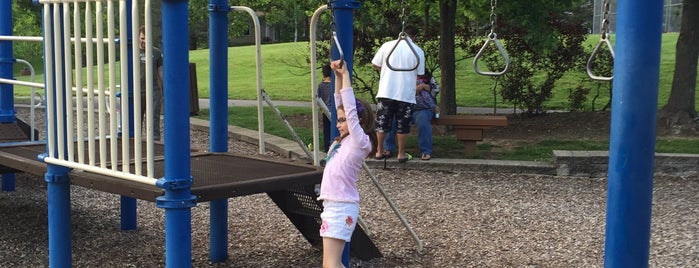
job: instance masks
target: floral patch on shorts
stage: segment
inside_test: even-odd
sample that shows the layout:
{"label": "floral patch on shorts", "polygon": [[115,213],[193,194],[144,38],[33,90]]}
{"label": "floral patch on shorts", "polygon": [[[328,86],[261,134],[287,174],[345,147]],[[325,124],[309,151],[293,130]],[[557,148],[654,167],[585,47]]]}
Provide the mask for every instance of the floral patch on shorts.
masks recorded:
{"label": "floral patch on shorts", "polygon": [[347,216],[345,220],[346,225],[349,227],[351,227],[352,226],[354,222],[351,216]]}
{"label": "floral patch on shorts", "polygon": [[329,227],[328,228],[328,224],[327,221],[323,220],[320,228],[320,233],[323,234],[327,231]]}

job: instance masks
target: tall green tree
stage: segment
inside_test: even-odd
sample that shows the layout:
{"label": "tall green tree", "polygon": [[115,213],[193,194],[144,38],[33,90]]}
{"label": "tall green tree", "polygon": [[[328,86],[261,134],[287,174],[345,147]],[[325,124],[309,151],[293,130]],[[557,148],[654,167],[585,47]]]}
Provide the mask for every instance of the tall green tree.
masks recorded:
{"label": "tall green tree", "polygon": [[455,68],[456,70],[455,41],[456,23],[456,10],[457,0],[448,0],[444,1],[440,1],[440,35],[441,37],[439,59],[441,63],[441,75],[440,112],[446,114],[456,114],[457,110],[455,87]]}
{"label": "tall green tree", "polygon": [[695,103],[697,71],[697,62],[699,58],[699,3],[696,1],[683,1],[681,28],[676,46],[675,65],[675,69],[671,91],[667,104],[658,112],[658,119],[666,125],[678,131],[690,130],[695,132],[699,131],[698,120]]}
{"label": "tall green tree", "polygon": [[[41,7],[33,5],[31,1],[12,0],[13,28],[13,34],[19,36],[42,36],[42,16]],[[41,42],[24,42],[13,42],[14,57],[17,58],[26,60],[36,66],[43,64],[41,57],[43,54]],[[35,70],[39,72],[43,71],[43,68],[36,67]],[[21,65],[15,65],[19,67]]]}

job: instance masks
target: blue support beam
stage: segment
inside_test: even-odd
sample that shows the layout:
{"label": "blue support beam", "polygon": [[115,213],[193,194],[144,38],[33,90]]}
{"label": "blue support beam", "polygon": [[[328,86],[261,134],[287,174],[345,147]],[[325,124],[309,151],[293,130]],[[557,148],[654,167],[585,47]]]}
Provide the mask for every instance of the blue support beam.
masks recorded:
{"label": "blue support beam", "polygon": [[[354,48],[353,47],[354,11],[360,8],[360,1],[344,0],[334,1],[331,3],[334,14],[338,42],[343,51],[345,63],[350,74],[352,73]],[[350,243],[348,242],[345,246],[343,253],[342,262],[345,267],[349,267],[350,259]],[[340,55],[338,50],[335,46],[332,51],[332,59],[339,59]],[[331,137],[335,137],[339,135],[337,128],[331,126]],[[336,126],[337,118],[336,112],[333,112],[331,118],[331,124]],[[334,111],[334,103],[332,103],[332,108]],[[333,77],[333,85],[334,83],[334,75]]]}
{"label": "blue support beam", "polygon": [[618,0],[617,8],[616,56],[614,66],[614,73],[608,183],[607,216],[605,250],[605,267],[648,267],[655,148],[656,113],[658,101],[659,70],[663,4],[663,0]]}
{"label": "blue support beam", "polygon": [[[228,16],[231,9],[226,0],[210,0],[208,8],[210,13],[209,22],[210,66],[210,152],[228,152],[228,27],[229,21]],[[210,201],[210,259],[212,263],[222,262],[228,259],[228,199]]]}
{"label": "blue support beam", "polygon": [[230,8],[226,0],[210,0],[209,9],[210,15],[209,19],[210,69],[210,147],[212,152],[226,152],[228,148],[228,74],[228,16]]}
{"label": "blue support beam", "polygon": [[10,192],[15,190],[15,181],[16,177],[14,173],[10,173],[6,174],[2,174],[2,181],[1,190],[4,191]]}
{"label": "blue support beam", "polygon": [[186,18],[188,17],[188,1],[178,0],[163,0],[162,5],[162,22],[164,67],[164,88],[166,92],[164,125],[166,130],[164,134],[165,149],[165,174],[164,178],[159,179],[157,185],[165,190],[164,195],[156,198],[156,206],[165,209],[165,219],[166,267],[191,267],[192,246],[191,229],[191,207],[196,206],[196,197],[191,194],[191,187],[193,180],[191,176],[190,149],[190,130],[189,109],[181,109],[189,106],[190,97],[189,88],[189,30]]}
{"label": "blue support beam", "polygon": [[49,267],[72,267],[71,238],[71,232],[70,185],[70,181],[68,175],[69,169],[65,167],[48,164],[45,179],[47,186],[48,210],[48,231],[49,253]]}
{"label": "blue support beam", "polygon": [[49,267],[72,267],[71,238],[71,233],[70,188],[70,182],[65,168],[56,166],[53,171],[48,171],[45,177],[47,183],[48,207],[48,217],[49,255]]}
{"label": "blue support beam", "polygon": [[[0,84],[0,123],[10,123],[15,122],[15,120],[13,85],[9,84]],[[15,61],[13,54],[12,41],[0,41],[0,78],[13,79],[13,65]],[[9,36],[13,35],[12,10],[12,1],[2,1],[0,4],[0,35],[5,35]],[[15,173],[9,174],[2,174],[2,179],[1,191],[14,191],[15,187]]]}
{"label": "blue support beam", "polygon": [[[14,85],[2,83],[0,86],[0,123],[15,123],[15,118],[13,86]],[[15,60],[13,56],[13,48],[12,41],[0,41],[0,78],[13,79],[13,67]],[[2,1],[0,4],[0,35],[11,36],[13,32],[12,13],[12,1]]]}
{"label": "blue support beam", "polygon": [[120,224],[121,230],[135,230],[137,227],[137,200],[134,198],[126,196],[120,196]]}
{"label": "blue support beam", "polygon": [[[137,200],[134,198],[126,196],[121,196],[120,201],[121,221],[120,225],[122,230],[135,230],[137,227]],[[127,0],[126,3],[127,7],[126,12],[127,38],[126,42],[127,46],[127,66],[129,74],[133,73],[133,53],[132,49],[135,41],[132,38],[132,24],[133,26],[132,17],[132,0]],[[127,101],[129,121],[129,130],[128,137],[133,138],[135,134],[134,131],[134,98],[133,75],[128,76],[128,85],[126,89],[128,92],[128,97]]]}

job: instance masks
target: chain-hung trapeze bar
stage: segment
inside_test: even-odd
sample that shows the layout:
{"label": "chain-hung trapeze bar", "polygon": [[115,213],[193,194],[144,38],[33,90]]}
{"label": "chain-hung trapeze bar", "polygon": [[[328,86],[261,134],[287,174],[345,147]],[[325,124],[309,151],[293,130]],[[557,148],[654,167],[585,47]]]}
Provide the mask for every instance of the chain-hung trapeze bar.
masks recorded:
{"label": "chain-hung trapeze bar", "polygon": [[587,62],[586,66],[586,70],[589,77],[594,80],[605,81],[611,81],[613,78],[613,73],[610,77],[603,76],[599,76],[593,73],[592,68],[595,59],[599,54],[603,45],[605,45],[609,51],[612,57],[612,61],[614,58],[614,51],[610,41],[607,34],[608,32],[609,17],[610,1],[606,0],[603,6],[604,12],[602,18],[602,24],[601,35],[600,40],[594,49]]}
{"label": "chain-hung trapeze bar", "polygon": [[[497,34],[495,33],[495,29],[496,21],[497,17],[495,12],[497,5],[497,0],[491,0],[491,12],[490,16],[491,26],[491,30],[487,37],[486,41],[474,58],[473,65],[476,73],[480,75],[489,76],[499,76],[504,74],[508,71],[510,64],[510,60],[500,41],[497,38]],[[501,71],[497,72],[481,71],[478,65],[478,61],[483,55],[486,49],[491,42],[494,43],[500,54],[503,58],[505,62],[505,67]]]}
{"label": "chain-hung trapeze bar", "polygon": [[[405,31],[406,21],[406,15],[405,13],[406,9],[406,5],[405,0],[401,0],[401,31],[399,34],[398,38],[393,47],[390,51],[386,59],[386,65],[390,70],[397,71],[413,71],[417,69],[420,63],[420,57],[417,51],[416,51],[412,42],[408,41],[408,35]],[[401,42],[405,42],[410,49],[416,60],[414,66],[405,68],[398,68],[391,65],[390,61],[391,57]]]}

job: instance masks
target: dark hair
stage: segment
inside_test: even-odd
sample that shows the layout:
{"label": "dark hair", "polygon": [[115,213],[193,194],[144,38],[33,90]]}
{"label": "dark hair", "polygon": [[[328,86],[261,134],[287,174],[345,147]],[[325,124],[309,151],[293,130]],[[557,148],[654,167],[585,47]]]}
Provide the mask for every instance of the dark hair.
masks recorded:
{"label": "dark hair", "polygon": [[[369,136],[372,147],[370,152],[366,157],[370,157],[376,154],[377,150],[378,141],[375,129],[375,114],[372,109],[369,103],[361,99],[356,99],[357,103],[356,102],[357,110],[357,115],[359,119],[360,126],[361,126],[365,134]],[[344,106],[340,105],[337,109],[344,110]],[[341,139],[345,137],[337,137],[336,140]]]}
{"label": "dark hair", "polygon": [[413,36],[417,36],[418,32],[418,29],[415,27],[411,25],[408,25],[404,27],[404,32],[409,35],[415,37]]}
{"label": "dark hair", "polygon": [[426,68],[423,75],[420,76],[426,80],[424,81],[427,81],[429,83],[433,77],[432,73]]}
{"label": "dark hair", "polygon": [[329,64],[327,64],[322,66],[322,73],[324,77],[329,77],[331,76],[331,72],[332,72],[331,68]]}
{"label": "dark hair", "polygon": [[140,26],[139,30],[139,34],[141,33],[145,34],[145,25],[141,25],[143,26]]}

